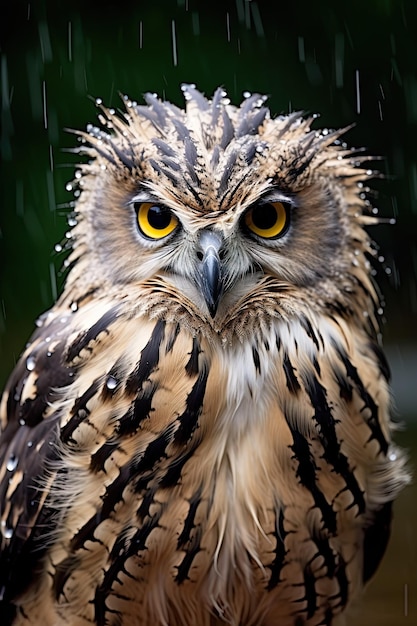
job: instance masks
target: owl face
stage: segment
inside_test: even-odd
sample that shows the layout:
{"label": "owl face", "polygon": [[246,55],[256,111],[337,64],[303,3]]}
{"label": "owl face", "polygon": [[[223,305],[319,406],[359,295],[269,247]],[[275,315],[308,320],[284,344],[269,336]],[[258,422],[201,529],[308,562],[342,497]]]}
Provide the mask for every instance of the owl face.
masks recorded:
{"label": "owl face", "polygon": [[181,309],[219,329],[233,316],[238,317],[255,304],[267,282],[269,293],[275,293],[275,304],[261,315],[282,315],[286,293],[291,292],[291,302],[315,299],[309,304],[320,308],[331,300],[346,308],[346,299],[362,282],[372,296],[367,257],[373,250],[363,227],[373,219],[366,215],[363,181],[373,173],[360,169],[358,160],[338,141],[339,133],[310,131],[311,120],[295,114],[272,119],[262,97],[255,95],[246,99],[240,107],[233,107],[220,89],[209,102],[191,86],[183,86],[187,106],[185,111],[147,94],[147,106],[140,106],[126,99],[127,112],[123,119],[104,108],[100,117],[105,130],[92,127],[80,135],[82,145],[79,151],[93,157],[93,161],[82,167],[79,182],[82,193],[75,213],[80,224],[74,229],[74,249],[71,259],[76,261],[85,281],[87,276],[122,292],[139,288],[138,298],[154,302],[158,284],[170,311]]}

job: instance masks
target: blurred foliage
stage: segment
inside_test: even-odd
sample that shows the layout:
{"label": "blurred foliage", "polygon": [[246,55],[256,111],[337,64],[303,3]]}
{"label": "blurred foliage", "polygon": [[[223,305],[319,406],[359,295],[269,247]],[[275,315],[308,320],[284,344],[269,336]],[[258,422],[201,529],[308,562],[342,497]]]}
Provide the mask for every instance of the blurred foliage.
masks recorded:
{"label": "blurred foliage", "polygon": [[416,30],[417,4],[411,0],[352,0],[347,4],[326,0],[289,2],[281,14],[279,2],[230,0],[204,2],[195,0],[111,1],[24,1],[1,4],[1,45],[2,132],[0,275],[0,384],[4,381],[33,327],[35,316],[50,306],[62,282],[62,256],[53,253],[53,246],[66,234],[65,207],[72,199],[64,184],[72,178],[76,157],[62,148],[75,146],[75,139],[64,128],[84,128],[97,114],[92,100],[99,96],[108,106],[120,106],[120,92],[140,101],[142,93],[150,90],[182,105],[181,82],[193,82],[208,95],[219,85],[225,86],[233,102],[239,102],[244,90],[270,94],[269,104],[274,114],[296,109],[321,113],[320,125],[334,127],[356,124],[346,138],[351,145],[366,146],[370,154],[385,157],[375,165],[386,174],[385,180],[375,180],[376,202],[382,216],[397,217],[397,226],[383,225],[372,231],[386,260],[378,270],[387,302],[388,324],[384,333],[390,342],[416,340],[417,208],[417,41]]}

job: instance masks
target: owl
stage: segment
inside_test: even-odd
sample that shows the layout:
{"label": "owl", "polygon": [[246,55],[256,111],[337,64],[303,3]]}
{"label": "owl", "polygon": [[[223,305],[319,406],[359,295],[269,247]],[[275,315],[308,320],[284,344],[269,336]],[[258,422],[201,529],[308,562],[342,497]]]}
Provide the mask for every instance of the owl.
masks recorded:
{"label": "owl", "polygon": [[377,221],[366,195],[373,172],[365,167],[367,157],[349,150],[340,138],[343,131],[311,130],[314,118],[295,113],[272,117],[262,95],[249,95],[236,107],[219,88],[209,100],[192,85],[184,85],[185,110],[148,93],[143,105],[124,97],[124,113],[99,105],[99,125],[77,133],[83,162],[75,176],[75,203],[70,222],[67,284],[55,305],[38,319],[37,327],[8,382],[1,404],[0,475],[0,613],[2,625],[143,626],[329,626],[338,624],[378,567],[389,537],[392,502],[409,479],[404,456],[391,440],[389,370],[379,343],[379,304],[370,266],[376,250],[365,229]]}

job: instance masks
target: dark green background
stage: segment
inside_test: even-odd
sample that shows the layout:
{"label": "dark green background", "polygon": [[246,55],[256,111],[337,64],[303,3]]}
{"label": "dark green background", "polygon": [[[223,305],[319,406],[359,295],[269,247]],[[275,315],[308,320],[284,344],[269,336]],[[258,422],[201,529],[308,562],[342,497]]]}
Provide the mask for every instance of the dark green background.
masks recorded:
{"label": "dark green background", "polygon": [[[63,128],[83,128],[97,117],[93,99],[100,96],[106,105],[119,107],[119,91],[139,101],[143,92],[153,91],[181,105],[180,82],[193,82],[208,95],[222,84],[236,104],[245,90],[270,94],[269,104],[274,114],[296,109],[322,113],[318,125],[339,128],[355,122],[346,139],[353,146],[365,146],[369,154],[385,157],[375,165],[387,176],[375,182],[375,202],[382,216],[397,218],[396,226],[382,225],[372,231],[386,260],[378,267],[379,281],[387,299],[385,337],[393,369],[398,405],[410,426],[403,439],[413,447],[413,419],[416,415],[417,346],[417,2],[392,0],[312,1],[226,0],[222,2],[189,0],[97,2],[63,1],[3,2],[0,16],[1,46],[2,132],[0,275],[0,381],[2,385],[32,330],[35,317],[50,306],[62,282],[62,257],[53,253],[53,245],[61,240],[66,230],[65,206],[73,198],[64,186],[72,177],[76,158],[61,148],[75,146],[74,137],[64,132]],[[394,626],[411,623],[416,616],[416,554],[415,529],[417,514],[411,489],[398,504],[400,518],[387,560],[368,594],[363,624]],[[404,593],[408,593],[408,618],[404,608]]]}

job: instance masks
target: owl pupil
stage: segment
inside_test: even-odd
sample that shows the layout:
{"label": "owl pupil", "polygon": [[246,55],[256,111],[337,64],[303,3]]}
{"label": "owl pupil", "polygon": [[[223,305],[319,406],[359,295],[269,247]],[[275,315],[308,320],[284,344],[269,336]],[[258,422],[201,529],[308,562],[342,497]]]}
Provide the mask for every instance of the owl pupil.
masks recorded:
{"label": "owl pupil", "polygon": [[153,228],[161,230],[169,226],[171,219],[171,215],[169,210],[160,206],[154,205],[149,208],[148,215],[148,219],[149,223]]}
{"label": "owl pupil", "polygon": [[256,227],[263,230],[266,230],[273,227],[275,225],[277,218],[277,213],[275,207],[271,204],[265,204],[260,206],[253,210],[252,217],[253,222]]}

